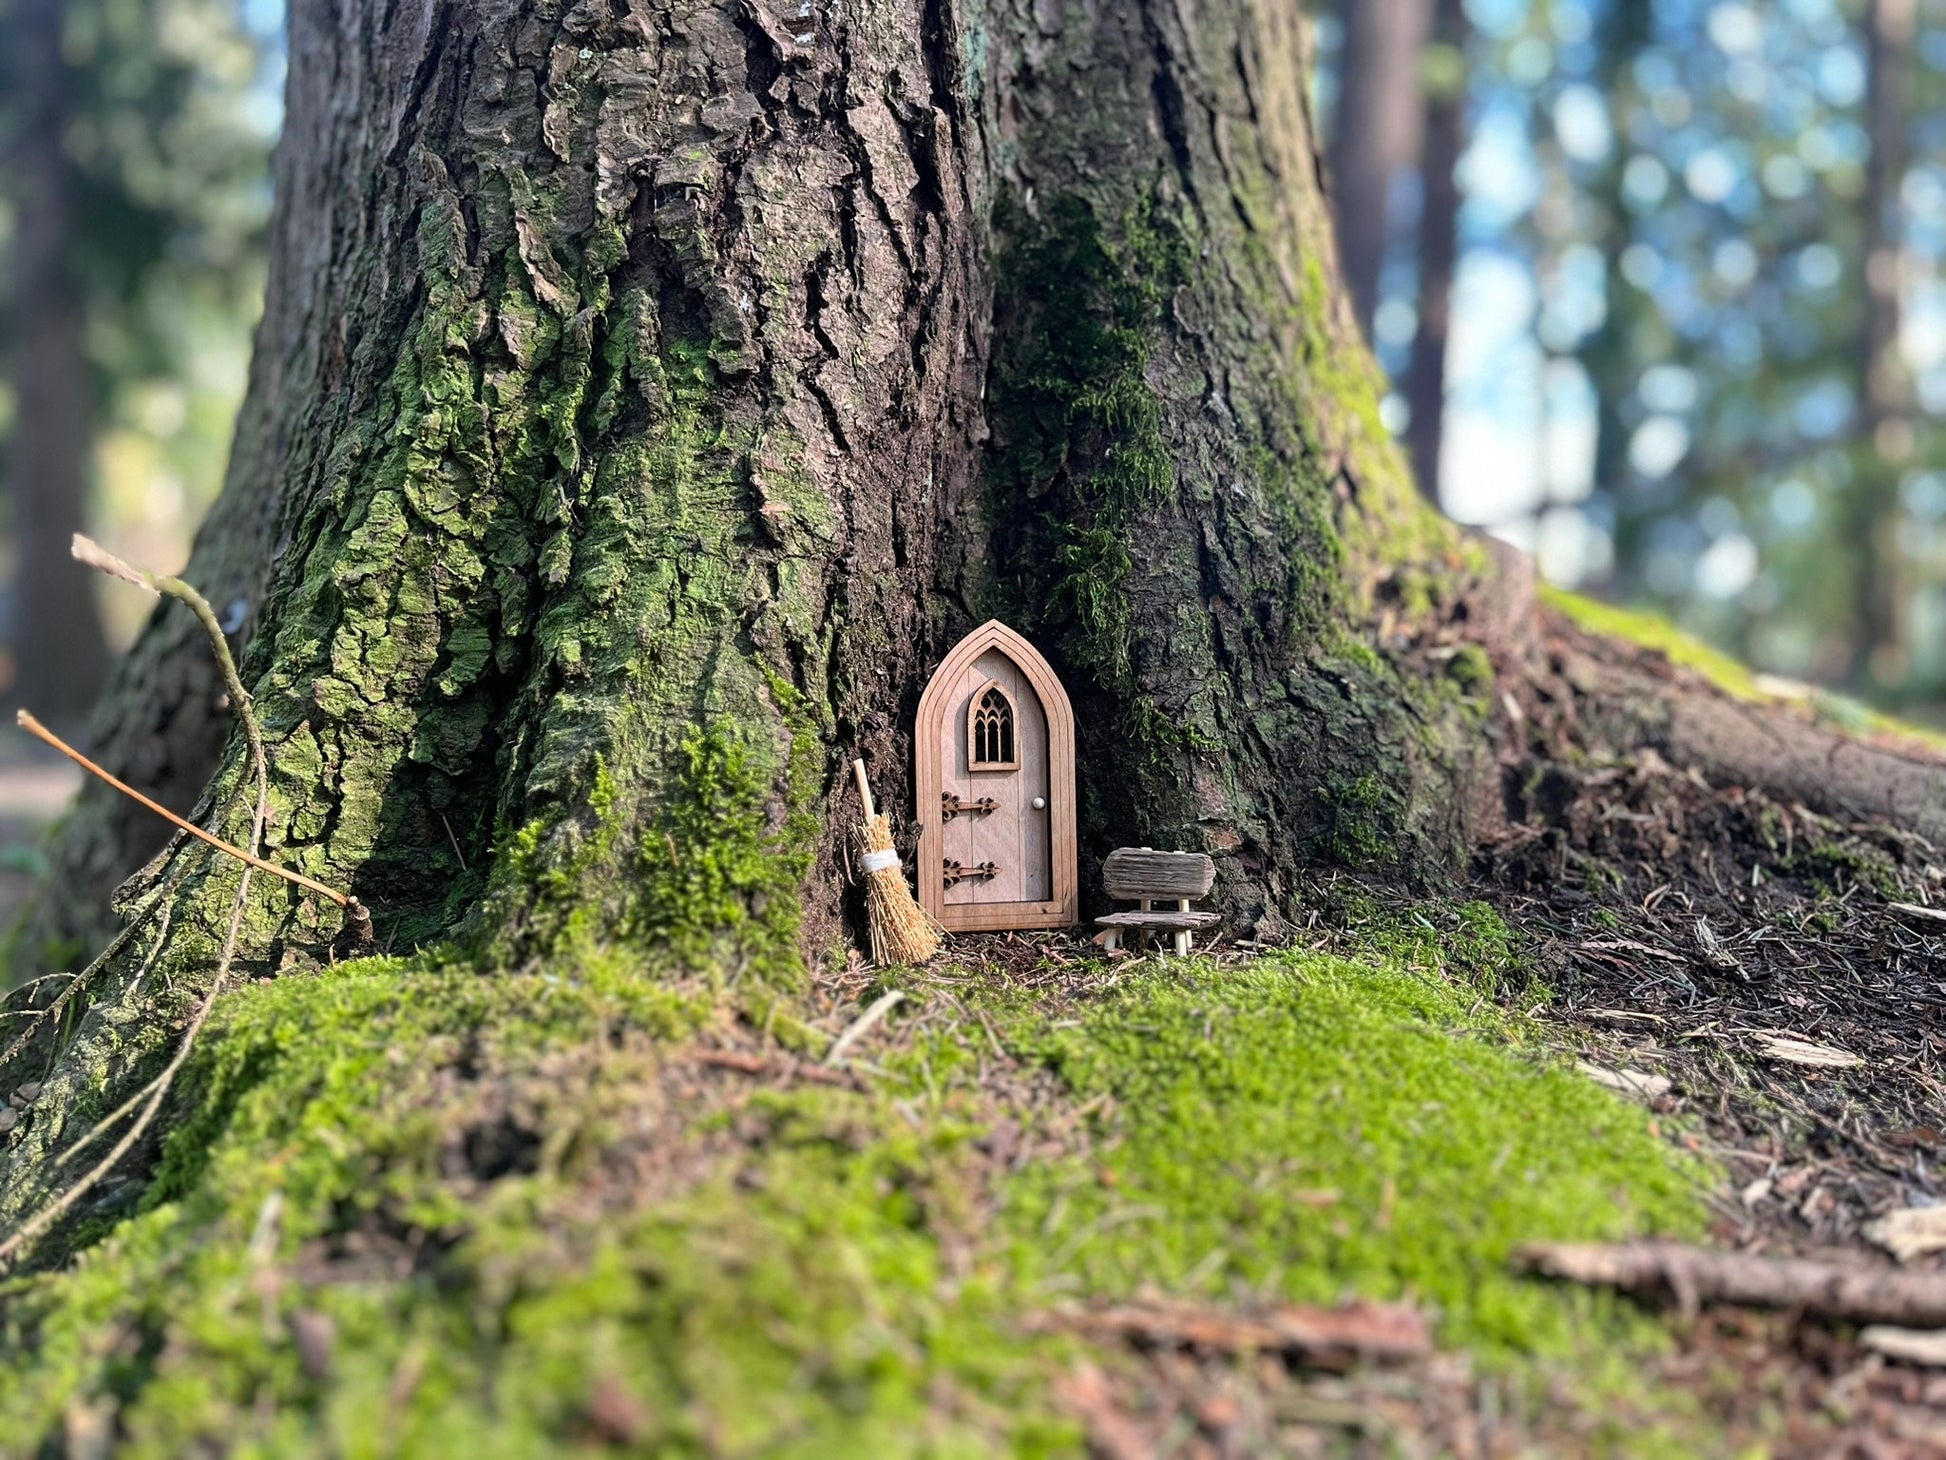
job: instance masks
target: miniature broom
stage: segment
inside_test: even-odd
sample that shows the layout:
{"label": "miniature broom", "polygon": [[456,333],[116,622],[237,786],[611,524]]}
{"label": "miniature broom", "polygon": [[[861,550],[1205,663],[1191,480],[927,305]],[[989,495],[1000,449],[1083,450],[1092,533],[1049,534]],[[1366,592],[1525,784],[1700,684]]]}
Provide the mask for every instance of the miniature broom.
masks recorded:
{"label": "miniature broom", "polygon": [[916,902],[906,882],[891,833],[889,818],[877,813],[863,760],[854,760],[854,772],[864,811],[864,820],[853,832],[864,876],[870,941],[873,959],[880,966],[924,963],[939,950],[943,929]]}

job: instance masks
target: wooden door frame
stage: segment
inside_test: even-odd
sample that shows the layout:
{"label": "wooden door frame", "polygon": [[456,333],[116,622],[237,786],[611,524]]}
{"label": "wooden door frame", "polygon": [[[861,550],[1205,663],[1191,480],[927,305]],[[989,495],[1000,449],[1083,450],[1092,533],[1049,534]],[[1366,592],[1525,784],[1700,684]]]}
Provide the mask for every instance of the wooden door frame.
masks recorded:
{"label": "wooden door frame", "polygon": [[[1070,926],[1078,921],[1073,712],[1064,689],[1044,658],[1025,638],[997,620],[989,620],[962,639],[937,667],[921,698],[915,723],[916,794],[920,829],[916,876],[921,905],[951,932]],[[941,732],[949,710],[950,691],[961,675],[989,650],[998,650],[1023,673],[1039,699],[1048,735],[1050,899],[1046,901],[947,905],[944,897]]]}

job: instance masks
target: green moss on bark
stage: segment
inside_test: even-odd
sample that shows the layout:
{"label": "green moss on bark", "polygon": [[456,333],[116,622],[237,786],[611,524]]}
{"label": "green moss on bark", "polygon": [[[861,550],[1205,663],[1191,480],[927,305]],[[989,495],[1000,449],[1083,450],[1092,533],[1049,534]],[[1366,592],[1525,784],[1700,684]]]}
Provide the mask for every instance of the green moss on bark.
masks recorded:
{"label": "green moss on bark", "polygon": [[1162,429],[1164,413],[1145,374],[1171,292],[1187,279],[1191,246],[1179,223],[1149,194],[1126,212],[1110,237],[1089,202],[1060,196],[1029,218],[1017,204],[1002,210],[997,227],[1017,237],[1004,256],[998,285],[1004,340],[988,394],[1000,441],[988,472],[995,516],[1027,569],[1009,588],[1026,599],[1022,607],[1060,636],[1068,662],[1113,695],[1136,697],[1130,662],[1129,535],[1144,513],[1164,502],[1176,488],[1176,465]]}

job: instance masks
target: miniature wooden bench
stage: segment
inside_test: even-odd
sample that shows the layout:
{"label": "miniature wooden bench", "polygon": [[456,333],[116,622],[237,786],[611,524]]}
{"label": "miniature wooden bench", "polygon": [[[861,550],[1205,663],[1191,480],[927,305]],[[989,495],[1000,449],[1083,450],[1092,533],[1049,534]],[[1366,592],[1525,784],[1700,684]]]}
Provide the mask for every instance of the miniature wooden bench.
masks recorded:
{"label": "miniature wooden bench", "polygon": [[[1171,932],[1176,954],[1189,954],[1193,932],[1220,921],[1219,913],[1190,910],[1190,901],[1207,895],[1214,883],[1215,867],[1208,855],[1157,851],[1145,848],[1121,848],[1108,855],[1103,868],[1105,888],[1116,901],[1137,901],[1139,910],[1113,913],[1095,919],[1105,931],[1096,939],[1105,950],[1119,948],[1125,932],[1140,939],[1152,932]],[[1175,901],[1174,910],[1157,909],[1152,905],[1157,901]]]}

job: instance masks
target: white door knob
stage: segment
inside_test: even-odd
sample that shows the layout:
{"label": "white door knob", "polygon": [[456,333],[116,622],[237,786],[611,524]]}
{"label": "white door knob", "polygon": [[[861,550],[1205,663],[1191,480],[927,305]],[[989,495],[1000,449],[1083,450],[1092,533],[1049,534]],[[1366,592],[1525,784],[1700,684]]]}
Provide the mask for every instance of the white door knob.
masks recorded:
{"label": "white door knob", "polygon": [[1046,803],[1045,798],[1037,796],[1032,799],[1031,804],[1033,809],[1040,810],[1045,809]]}

